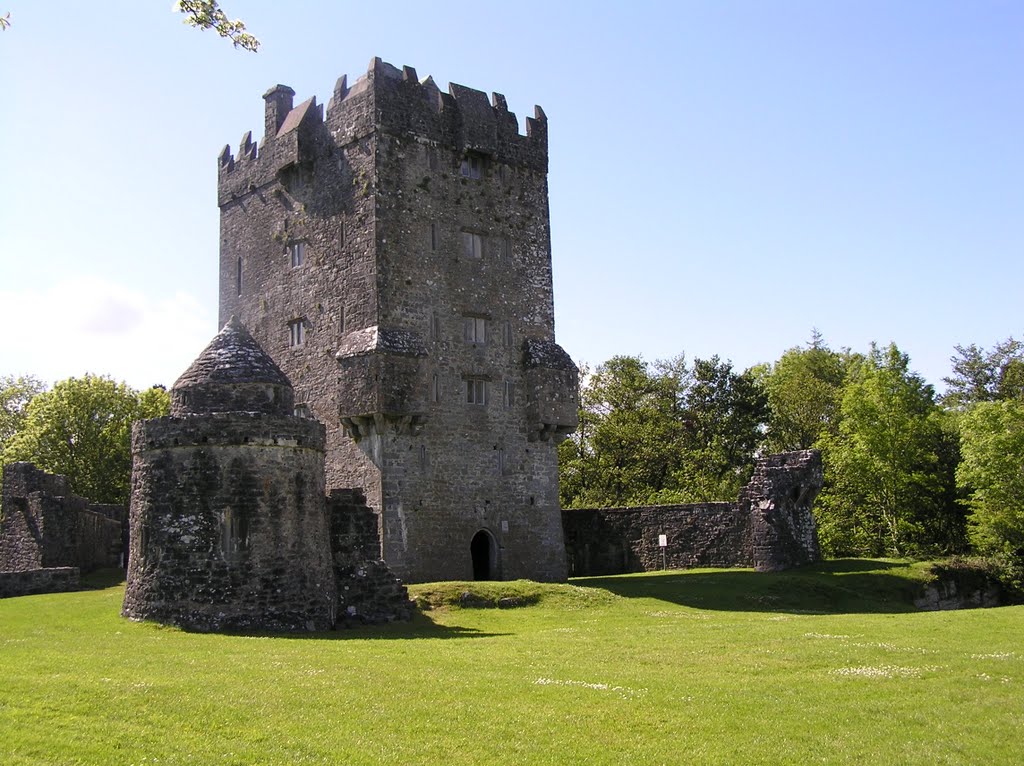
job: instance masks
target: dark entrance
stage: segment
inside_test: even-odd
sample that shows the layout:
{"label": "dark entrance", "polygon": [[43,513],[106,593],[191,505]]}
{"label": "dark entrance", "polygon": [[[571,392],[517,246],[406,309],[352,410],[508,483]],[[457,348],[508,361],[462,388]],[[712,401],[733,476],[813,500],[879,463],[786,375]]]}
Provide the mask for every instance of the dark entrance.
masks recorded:
{"label": "dark entrance", "polygon": [[494,579],[495,564],[494,559],[494,542],[490,534],[485,530],[480,530],[472,539],[470,548],[472,560],[474,580],[490,580]]}

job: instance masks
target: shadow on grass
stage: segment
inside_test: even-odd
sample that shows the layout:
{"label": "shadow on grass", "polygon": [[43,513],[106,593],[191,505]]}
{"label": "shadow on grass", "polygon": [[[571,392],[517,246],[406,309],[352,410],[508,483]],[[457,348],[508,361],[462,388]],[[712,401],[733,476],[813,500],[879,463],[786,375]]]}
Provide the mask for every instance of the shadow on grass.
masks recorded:
{"label": "shadow on grass", "polygon": [[449,626],[436,623],[427,615],[416,610],[408,622],[396,622],[379,625],[357,625],[349,627],[340,627],[331,631],[307,632],[239,631],[230,630],[211,632],[169,627],[193,635],[225,635],[253,639],[273,639],[307,641],[380,640],[447,639],[462,639],[485,638],[509,635],[505,633],[490,632],[459,626]]}
{"label": "shadow on grass", "polygon": [[[694,608],[727,611],[783,612],[800,614],[901,613],[920,611],[911,603],[919,585],[908,573],[908,564],[869,560],[847,559],[830,561],[782,572],[761,573],[750,570],[699,570],[603,577],[575,578],[572,584],[604,589],[617,595],[630,598],[652,598]],[[904,575],[887,573],[895,569],[904,569]]]}

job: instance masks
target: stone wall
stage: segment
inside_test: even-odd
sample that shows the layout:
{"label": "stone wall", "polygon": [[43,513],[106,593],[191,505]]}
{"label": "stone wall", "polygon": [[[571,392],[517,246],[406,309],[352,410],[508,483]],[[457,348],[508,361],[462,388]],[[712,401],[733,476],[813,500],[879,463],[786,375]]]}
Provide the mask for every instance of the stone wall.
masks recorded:
{"label": "stone wall", "polygon": [[[753,476],[736,503],[710,503],[594,509],[570,509],[562,512],[569,570],[571,576],[599,575],[698,567],[753,567],[761,571],[784,569],[821,559],[811,506],[822,484],[820,453],[810,450],[770,456],[757,461]],[[659,544],[660,535],[667,537],[664,550]]]}
{"label": "stone wall", "polygon": [[2,519],[0,523],[0,571],[25,571],[59,567],[75,567],[86,573],[99,568],[123,565],[125,510],[118,506],[89,504],[87,500],[72,493],[64,476],[48,474],[29,463],[12,463],[3,468]]}
{"label": "stone wall", "polygon": [[0,598],[49,593],[63,592],[77,590],[80,586],[80,573],[78,567],[53,567],[21,571],[0,571]]}
{"label": "stone wall", "polygon": [[409,619],[413,607],[405,587],[380,558],[379,517],[366,503],[362,491],[355,489],[335,489],[328,498],[328,510],[331,527],[331,545],[338,598],[338,623],[342,625],[378,623]]}

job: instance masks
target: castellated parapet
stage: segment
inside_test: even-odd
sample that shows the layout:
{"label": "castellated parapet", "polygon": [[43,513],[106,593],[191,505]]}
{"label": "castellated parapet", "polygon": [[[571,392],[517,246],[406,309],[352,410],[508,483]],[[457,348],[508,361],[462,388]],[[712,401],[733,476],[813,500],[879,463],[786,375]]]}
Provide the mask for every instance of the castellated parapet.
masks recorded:
{"label": "castellated parapet", "polygon": [[558,496],[557,443],[577,425],[577,369],[555,340],[548,193],[548,120],[538,106],[521,134],[504,97],[453,84],[443,93],[432,79],[375,59],[355,84],[339,78],[326,112],[314,97],[295,105],[293,89],[279,84],[266,92],[263,139],[245,133],[235,154],[226,146],[219,156],[221,322],[236,314],[294,385],[296,405],[326,425],[327,489],[359,488],[379,519],[382,558],[406,581],[472,578],[562,580],[567,576]]}

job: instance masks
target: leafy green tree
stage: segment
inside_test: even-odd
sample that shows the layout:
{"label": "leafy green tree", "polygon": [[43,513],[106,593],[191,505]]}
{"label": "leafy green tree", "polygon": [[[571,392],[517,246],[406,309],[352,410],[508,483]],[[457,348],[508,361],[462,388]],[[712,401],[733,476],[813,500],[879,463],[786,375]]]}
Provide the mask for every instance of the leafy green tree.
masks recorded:
{"label": "leafy green tree", "polygon": [[50,390],[36,395],[29,402],[20,428],[4,447],[2,462],[28,461],[47,471],[66,476],[73,491],[94,501],[126,504],[128,500],[131,465],[130,430],[133,421],[163,415],[169,411],[169,397],[164,389],[154,388],[140,394],[126,385],[104,377],[87,375],[59,382]]}
{"label": "leafy green tree", "polygon": [[699,502],[734,499],[742,486],[749,478],[755,455],[764,439],[764,425],[768,416],[767,398],[757,383],[752,372],[736,373],[730,361],[722,361],[717,355],[707,360],[697,359],[684,392],[684,405],[681,412],[684,427],[681,448],[682,465],[674,474],[672,488],[689,502]]}
{"label": "leafy green tree", "polygon": [[882,351],[872,344],[871,353],[852,372],[843,394],[840,423],[836,434],[826,433],[821,440],[827,483],[818,502],[819,533],[824,550],[831,555],[902,555],[958,546],[962,542],[963,514],[955,502],[955,450],[948,440],[932,387],[909,369],[909,357],[892,344]]}
{"label": "leafy green tree", "polygon": [[812,448],[824,433],[837,434],[840,416],[843,391],[848,369],[853,361],[850,352],[841,353],[830,350],[816,330],[810,343],[806,348],[795,347],[788,350],[773,364],[757,371],[757,378],[766,394],[770,413],[768,432],[765,443],[766,450],[771,453],[784,452]]}
{"label": "leafy green tree", "polygon": [[971,542],[979,552],[1008,554],[1024,560],[1024,400],[1006,399],[1001,401],[983,401],[977,403],[960,417],[962,460],[955,474],[960,485],[971,492],[968,504],[972,512],[969,520]]}
{"label": "leafy green tree", "polygon": [[953,374],[942,381],[948,386],[943,400],[946,405],[956,409],[963,409],[977,402],[1003,401],[1009,399],[1024,399],[1024,342],[1016,340],[1011,336],[988,351],[974,344],[966,347],[955,346],[957,354],[951,358]]}
{"label": "leafy green tree", "polygon": [[562,507],[606,506],[733,499],[747,475],[761,437],[767,404],[751,373],[736,374],[730,363],[717,359],[697,360],[691,369],[683,356],[651,365],[639,358],[619,356],[597,367],[585,382],[580,393],[580,429],[559,446]]}
{"label": "leafy green tree", "polygon": [[41,381],[32,376],[21,376],[17,378],[10,376],[2,376],[0,380],[0,455],[9,439],[20,429],[25,417],[25,411],[28,404],[34,396],[42,392],[45,388]]}

